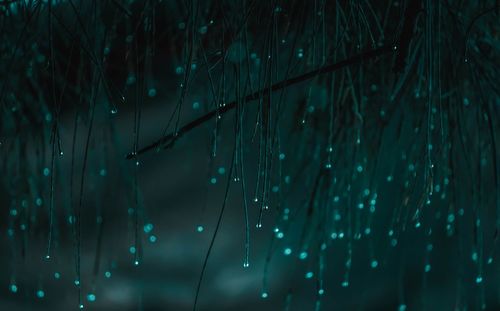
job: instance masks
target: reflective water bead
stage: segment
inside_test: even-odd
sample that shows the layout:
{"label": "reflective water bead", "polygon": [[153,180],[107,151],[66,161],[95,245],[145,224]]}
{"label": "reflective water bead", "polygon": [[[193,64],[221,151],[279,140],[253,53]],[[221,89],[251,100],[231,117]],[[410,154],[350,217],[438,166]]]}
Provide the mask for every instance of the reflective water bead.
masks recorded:
{"label": "reflective water bead", "polygon": [[94,302],[96,299],[96,298],[95,294],[91,293],[90,292],[87,296],[87,300],[90,302]]}
{"label": "reflective water bead", "polygon": [[9,287],[9,288],[12,293],[16,293],[18,290],[18,288],[16,284],[11,284]]}
{"label": "reflective water bead", "polygon": [[36,296],[41,299],[42,298],[46,297],[45,296],[45,294],[43,290],[39,290],[36,292]]}

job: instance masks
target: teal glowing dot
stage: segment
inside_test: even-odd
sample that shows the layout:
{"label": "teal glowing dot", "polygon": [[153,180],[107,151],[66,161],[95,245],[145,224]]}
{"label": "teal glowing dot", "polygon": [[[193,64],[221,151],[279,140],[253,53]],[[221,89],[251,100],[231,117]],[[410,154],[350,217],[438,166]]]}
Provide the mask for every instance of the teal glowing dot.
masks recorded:
{"label": "teal glowing dot", "polygon": [[194,70],[196,70],[197,66],[197,64],[196,63],[192,63],[191,65],[191,69]]}
{"label": "teal glowing dot", "polygon": [[225,174],[225,168],[223,167],[219,167],[218,169],[218,173],[221,175]]}
{"label": "teal glowing dot", "polygon": [[93,294],[91,293],[87,295],[87,300],[90,302],[94,302],[96,300],[96,296]]}
{"label": "teal glowing dot", "polygon": [[246,259],[244,263],[243,264],[244,269],[245,268],[249,267],[249,263]]}
{"label": "teal glowing dot", "polygon": [[307,258],[308,256],[307,252],[304,251],[299,254],[299,259],[303,260]]}
{"label": "teal glowing dot", "polygon": [[374,269],[375,267],[376,269],[378,265],[378,261],[376,260],[372,260],[370,265],[372,269],[373,268]]}
{"label": "teal glowing dot", "polygon": [[105,177],[107,174],[106,168],[105,170],[104,168],[99,171],[99,175],[102,177]]}
{"label": "teal glowing dot", "polygon": [[276,235],[276,236],[278,239],[282,239],[284,237],[284,233],[282,232],[278,232]]}
{"label": "teal glowing dot", "polygon": [[476,281],[477,284],[481,283],[483,280],[484,279],[480,276],[477,276],[475,281]]}
{"label": "teal glowing dot", "polygon": [[110,278],[111,276],[111,272],[110,271],[106,271],[104,274],[106,278]]}
{"label": "teal glowing dot", "polygon": [[306,279],[311,279],[313,277],[314,273],[310,271],[306,273],[305,276]]}
{"label": "teal glowing dot", "polygon": [[264,299],[268,297],[268,293],[267,292],[263,292],[261,295],[262,298]]}
{"label": "teal glowing dot", "polygon": [[48,169],[47,167],[43,169],[43,175],[45,176],[49,176],[50,174],[50,172],[49,167]]}
{"label": "teal glowing dot", "polygon": [[324,293],[324,289],[319,289],[318,292],[319,295],[323,295]]}
{"label": "teal glowing dot", "polygon": [[284,160],[285,158],[285,154],[284,153],[280,153],[279,158],[280,160]]}
{"label": "teal glowing dot", "polygon": [[60,279],[60,273],[59,272],[55,272],[54,274],[54,278],[56,279]]}
{"label": "teal glowing dot", "polygon": [[126,84],[129,85],[131,85],[135,83],[136,81],[136,77],[133,75],[129,75],[127,78]]}
{"label": "teal glowing dot", "polygon": [[83,309],[84,307],[83,303],[82,305],[81,303],[79,306],[80,309]]}
{"label": "teal glowing dot", "polygon": [[349,282],[347,281],[343,281],[341,285],[343,287],[348,287],[349,286]]}
{"label": "teal glowing dot", "polygon": [[204,231],[204,227],[202,225],[198,225],[196,229],[198,233],[199,232],[200,233]]}
{"label": "teal glowing dot", "polygon": [[183,73],[184,71],[183,67],[179,66],[177,68],[176,66],[175,73],[179,75]]}
{"label": "teal glowing dot", "polygon": [[398,309],[398,311],[405,311],[407,307],[406,306],[405,304],[401,304]]}
{"label": "teal glowing dot", "polygon": [[152,98],[156,96],[157,92],[155,88],[150,88],[148,91],[148,96]]}
{"label": "teal glowing dot", "polygon": [[386,179],[388,181],[386,182],[391,182],[393,180],[393,176],[392,175],[388,175]]}
{"label": "teal glowing dot", "polygon": [[473,261],[477,261],[478,260],[478,256],[477,252],[473,252],[471,257]]}
{"label": "teal glowing dot", "polygon": [[432,265],[429,264],[425,265],[424,271],[426,272],[430,272],[431,270],[431,266]]}
{"label": "teal glowing dot", "polygon": [[78,279],[74,281],[74,284],[77,286],[81,285],[80,284],[80,282]]}
{"label": "teal glowing dot", "polygon": [[132,245],[129,249],[129,251],[131,254],[135,254],[136,252],[136,248],[133,246]]}
{"label": "teal glowing dot", "polygon": [[370,191],[367,187],[363,192],[364,195],[367,196],[370,194]]}
{"label": "teal glowing dot", "polygon": [[303,49],[299,49],[297,53],[297,57],[299,58],[303,58],[304,54]]}
{"label": "teal glowing dot", "polygon": [[12,229],[8,229],[7,232],[8,236],[10,237],[14,236],[14,230]]}
{"label": "teal glowing dot", "polygon": [[11,284],[9,288],[12,293],[17,293],[18,289],[17,285],[15,284]]}
{"label": "teal glowing dot", "polygon": [[12,216],[16,216],[17,214],[17,210],[15,209],[11,209],[10,212],[11,217]]}
{"label": "teal glowing dot", "polygon": [[199,102],[195,102],[192,104],[192,108],[195,110],[196,110],[200,108],[200,103]]}
{"label": "teal glowing dot", "polygon": [[116,107],[113,107],[111,110],[111,114],[117,114],[118,111]]}
{"label": "teal glowing dot", "polygon": [[358,165],[357,168],[356,167],[358,173],[361,173],[363,171],[363,167],[360,165]]}
{"label": "teal glowing dot", "polygon": [[452,214],[449,214],[447,218],[447,221],[450,223],[454,222],[455,218],[456,217]]}
{"label": "teal glowing dot", "polygon": [[48,122],[51,122],[52,121],[52,117],[51,113],[47,113],[45,116],[45,120]]}
{"label": "teal glowing dot", "polygon": [[213,177],[210,179],[210,183],[212,184],[216,184],[217,180],[215,177]]}
{"label": "teal glowing dot", "polygon": [[334,198],[334,202],[336,203],[339,202],[340,199],[339,196],[335,196]]}
{"label": "teal glowing dot", "polygon": [[491,257],[489,257],[487,261],[487,264],[491,264],[493,262],[493,258]]}
{"label": "teal glowing dot", "polygon": [[36,292],[36,296],[41,299],[42,298],[46,297],[45,296],[45,294],[43,290],[39,290]]}
{"label": "teal glowing dot", "polygon": [[392,239],[391,242],[391,246],[394,247],[397,245],[397,239]]}
{"label": "teal glowing dot", "polygon": [[290,248],[285,248],[284,251],[284,255],[288,256],[289,255],[292,253],[292,249]]}
{"label": "teal glowing dot", "polygon": [[371,228],[365,228],[364,233],[366,234],[364,235],[369,235],[371,232]]}
{"label": "teal glowing dot", "polygon": [[427,251],[429,251],[429,252],[433,250],[433,245],[432,244],[428,244],[426,247]]}
{"label": "teal glowing dot", "polygon": [[207,26],[203,26],[201,27],[200,27],[198,31],[199,31],[200,34],[206,34],[208,29],[208,28]]}
{"label": "teal glowing dot", "polygon": [[149,238],[149,240],[151,243],[155,243],[157,239],[157,237],[153,235],[152,234]]}
{"label": "teal glowing dot", "polygon": [[273,186],[272,188],[272,192],[275,193],[277,193],[279,191],[279,187],[277,186]]}
{"label": "teal glowing dot", "polygon": [[331,233],[331,237],[330,235],[331,239],[337,239],[337,234],[338,233],[335,232]]}
{"label": "teal glowing dot", "polygon": [[153,224],[149,223],[145,225],[144,226],[144,232],[146,233],[150,233],[153,229],[154,225],[153,227]]}
{"label": "teal glowing dot", "polygon": [[139,261],[137,260],[135,260],[134,263],[135,266],[138,266],[139,265]]}
{"label": "teal glowing dot", "polygon": [[369,209],[371,213],[374,213],[376,209],[375,206],[376,205],[371,205]]}

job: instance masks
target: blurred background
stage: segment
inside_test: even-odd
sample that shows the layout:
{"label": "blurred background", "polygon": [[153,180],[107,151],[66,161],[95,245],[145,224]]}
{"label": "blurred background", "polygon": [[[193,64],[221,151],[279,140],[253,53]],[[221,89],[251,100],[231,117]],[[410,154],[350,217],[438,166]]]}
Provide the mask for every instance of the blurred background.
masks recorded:
{"label": "blurred background", "polygon": [[497,141],[499,130],[499,46],[498,1],[278,1],[201,1],[121,0],[99,1],[0,1],[0,97],[1,229],[0,310],[193,310],[219,310],[500,310],[500,275],[497,240],[500,223]]}

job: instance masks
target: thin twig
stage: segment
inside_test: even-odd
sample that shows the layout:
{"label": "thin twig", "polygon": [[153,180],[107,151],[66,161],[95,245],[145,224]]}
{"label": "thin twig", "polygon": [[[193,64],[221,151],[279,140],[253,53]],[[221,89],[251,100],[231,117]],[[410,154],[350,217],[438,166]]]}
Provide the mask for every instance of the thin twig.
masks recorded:
{"label": "thin twig", "polygon": [[[246,96],[242,102],[245,104],[257,99],[263,94],[279,90],[298,83],[306,81],[317,76],[335,71],[343,68],[352,65],[389,53],[395,50],[390,46],[384,46],[379,48],[369,50],[337,63],[325,66],[298,76],[281,81],[271,86],[255,92]],[[170,147],[174,144],[176,140],[186,133],[208,121],[214,118],[217,114],[222,115],[236,107],[236,100],[225,106],[212,111],[188,123],[182,127],[176,132],[166,135],[149,145],[144,147],[137,151],[137,156],[160,147],[164,146],[165,149]],[[136,156],[133,152],[126,154],[126,159],[131,159]]]}

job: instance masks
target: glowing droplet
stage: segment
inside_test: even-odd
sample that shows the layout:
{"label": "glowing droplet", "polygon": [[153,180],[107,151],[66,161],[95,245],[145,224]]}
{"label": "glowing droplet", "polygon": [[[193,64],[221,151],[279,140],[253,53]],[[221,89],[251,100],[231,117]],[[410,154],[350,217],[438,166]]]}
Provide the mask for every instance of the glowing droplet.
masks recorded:
{"label": "glowing droplet", "polygon": [[41,299],[42,298],[46,297],[45,296],[45,294],[43,290],[39,290],[36,292],[36,296]]}
{"label": "glowing droplet", "polygon": [[309,272],[306,273],[305,276],[306,279],[311,279],[313,277],[314,273],[309,271]]}
{"label": "glowing droplet", "polygon": [[284,251],[284,255],[288,256],[289,255],[292,253],[292,249],[290,248],[285,248]]}
{"label": "glowing droplet", "polygon": [[87,300],[90,302],[94,302],[96,300],[96,296],[93,294],[91,293],[87,295]]}
{"label": "glowing droplet", "polygon": [[155,88],[150,88],[148,91],[148,96],[152,98],[156,96],[157,92]]}
{"label": "glowing droplet", "polygon": [[55,272],[54,274],[54,278],[57,279],[61,278],[60,277],[60,273],[59,272]]}
{"label": "glowing droplet", "polygon": [[110,278],[111,276],[111,272],[110,271],[106,271],[104,274],[106,278]]}
{"label": "glowing droplet", "polygon": [[155,243],[157,239],[156,236],[152,235],[149,237],[149,241],[152,243]]}
{"label": "glowing droplet", "polygon": [[197,232],[201,233],[202,232],[204,231],[204,227],[202,225],[198,225],[197,228]]}
{"label": "glowing droplet", "polygon": [[299,259],[304,260],[308,257],[308,256],[307,252],[304,251],[299,254]]}
{"label": "glowing droplet", "polygon": [[137,249],[133,246],[131,246],[130,248],[129,246],[129,251],[131,254],[135,254],[136,250]]}
{"label": "glowing droplet", "polygon": [[263,292],[261,295],[262,298],[264,299],[268,297],[268,293],[267,292]]}
{"label": "glowing droplet", "polygon": [[49,167],[48,169],[47,167],[43,169],[43,175],[45,176],[49,176],[50,172]]}
{"label": "glowing droplet", "polygon": [[18,288],[16,284],[11,284],[9,287],[9,288],[12,293],[16,293],[18,290]]}
{"label": "glowing droplet", "polygon": [[218,173],[221,175],[225,174],[225,168],[223,167],[219,167],[218,169]]}
{"label": "glowing droplet", "polygon": [[376,260],[372,260],[371,264],[371,268],[376,268],[378,265],[378,261]]}
{"label": "glowing droplet", "polygon": [[153,229],[154,225],[153,227],[153,224],[149,223],[145,225],[144,226],[144,232],[146,233],[150,233]]}

